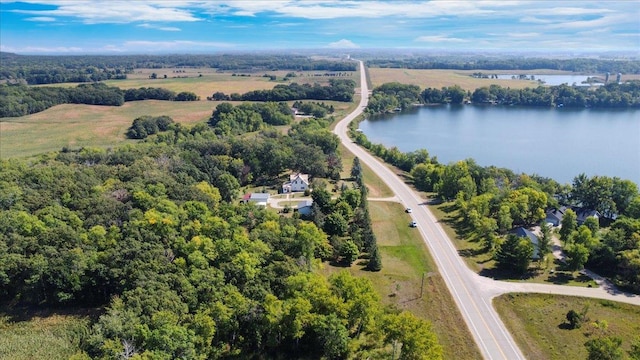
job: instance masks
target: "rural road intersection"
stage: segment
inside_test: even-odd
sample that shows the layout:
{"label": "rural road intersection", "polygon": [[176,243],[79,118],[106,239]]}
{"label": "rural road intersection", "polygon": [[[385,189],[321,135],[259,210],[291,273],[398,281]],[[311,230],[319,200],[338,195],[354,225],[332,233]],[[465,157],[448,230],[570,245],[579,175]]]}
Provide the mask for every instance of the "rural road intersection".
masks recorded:
{"label": "rural road intersection", "polygon": [[499,281],[478,275],[468,268],[426,204],[401,178],[385,165],[351,140],[348,136],[348,124],[364,111],[367,105],[369,93],[363,61],[360,61],[361,100],[357,108],[337,124],[334,130],[346,148],[354,154],[388,185],[403,206],[413,209],[412,218],[417,222],[419,232],[427,245],[449,290],[457,305],[484,358],[489,359],[526,359],[492,305],[492,298],[502,294],[512,292],[522,292],[543,293],[598,298],[640,305],[640,296],[620,292],[612,288],[601,287],[597,288],[587,288],[546,284],[518,283]]}

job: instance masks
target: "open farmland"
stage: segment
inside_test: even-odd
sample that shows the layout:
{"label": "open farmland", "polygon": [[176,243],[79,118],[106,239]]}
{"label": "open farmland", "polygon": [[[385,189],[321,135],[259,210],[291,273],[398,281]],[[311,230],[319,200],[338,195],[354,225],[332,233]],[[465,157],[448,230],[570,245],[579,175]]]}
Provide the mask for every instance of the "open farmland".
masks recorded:
{"label": "open farmland", "polygon": [[64,104],[53,107],[42,112],[21,117],[0,119],[0,158],[7,158],[19,156],[28,156],[40,153],[59,150],[65,146],[75,148],[84,146],[97,147],[105,147],[118,145],[131,140],[125,140],[125,132],[135,118],[145,115],[156,116],[167,115],[173,118],[177,123],[189,124],[205,121],[210,117],[213,110],[218,103],[206,101],[194,102],[177,102],[148,100],[146,101],[128,102],[119,107],[90,105]]}
{"label": "open farmland", "polygon": [[[163,68],[161,69],[136,69],[132,74],[128,74],[126,80],[110,80],[104,82],[110,86],[114,86],[124,89],[146,87],[161,87],[177,92],[189,91],[198,95],[202,100],[216,92],[222,92],[226,94],[237,93],[243,93],[254,90],[268,90],[279,84],[288,84],[293,82],[302,83],[315,83],[326,84],[333,76],[325,76],[324,72],[317,71],[295,72],[296,76],[284,81],[285,76],[292,71],[273,71],[254,73],[239,72],[235,74],[230,72],[218,72],[211,68]],[[344,72],[342,78],[355,78],[355,72]],[[273,81],[263,75],[276,76],[277,80]],[[149,77],[154,73],[158,76],[155,80]]]}
{"label": "open farmland", "polygon": [[[470,75],[476,72],[481,72],[487,74],[519,73],[516,71],[491,71],[475,70],[471,71],[459,70],[435,70],[413,69],[381,68],[369,68],[368,71],[371,78],[372,85],[375,87],[388,82],[397,82],[418,85],[422,89],[430,87],[440,89],[443,87],[458,85],[465,90],[473,91],[477,88],[494,84],[515,89],[538,86],[537,81],[518,80],[504,79],[506,80],[474,78]],[[547,70],[529,70],[524,73],[530,74],[535,73],[560,73]]]}

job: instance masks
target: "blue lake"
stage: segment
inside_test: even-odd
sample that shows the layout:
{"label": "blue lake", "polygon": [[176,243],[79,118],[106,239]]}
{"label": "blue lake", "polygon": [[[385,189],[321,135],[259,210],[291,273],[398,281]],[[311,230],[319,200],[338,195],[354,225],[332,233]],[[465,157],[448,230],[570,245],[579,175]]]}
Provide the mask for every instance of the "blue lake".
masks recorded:
{"label": "blue lake", "polygon": [[493,165],[508,168],[518,173],[537,174],[554,179],[561,183],[570,183],[577,174],[584,173],[589,176],[600,175],[628,179],[640,184],[640,110],[616,110],[536,108],[466,105],[458,106],[443,105],[419,107],[402,113],[376,116],[360,123],[360,128],[371,142],[383,144],[388,147],[395,146],[406,153],[421,148],[428,150],[431,156],[437,156],[439,162],[446,163],[472,157],[481,166]]}

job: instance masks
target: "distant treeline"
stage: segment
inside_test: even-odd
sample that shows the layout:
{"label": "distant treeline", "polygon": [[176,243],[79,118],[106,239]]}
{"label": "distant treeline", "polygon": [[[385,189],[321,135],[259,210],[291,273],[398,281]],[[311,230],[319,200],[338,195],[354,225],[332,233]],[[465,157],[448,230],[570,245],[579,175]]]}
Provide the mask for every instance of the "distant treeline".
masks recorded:
{"label": "distant treeline", "polygon": [[581,58],[567,59],[541,58],[513,57],[501,57],[463,56],[434,56],[432,57],[410,57],[398,59],[370,59],[365,64],[370,67],[389,68],[428,69],[484,70],[523,70],[546,69],[588,73],[609,73],[640,74],[640,60],[622,60]]}
{"label": "distant treeline", "polygon": [[461,104],[467,101],[482,104],[515,105],[522,106],[543,106],[605,108],[640,108],[640,81],[631,81],[621,84],[612,83],[594,88],[582,86],[569,86],[565,84],[556,86],[539,86],[535,88],[514,89],[493,85],[476,89],[472,92],[464,90],[458,86],[443,87],[442,89],[430,88],[424,89],[421,93],[418,86],[395,83],[386,83],[374,89],[367,108],[370,113],[379,113],[392,111],[398,109],[404,109],[414,104]]}
{"label": "distant treeline", "polygon": [[71,82],[85,82],[100,81],[110,79],[123,79],[136,68],[206,67],[215,68],[226,71],[233,70],[254,72],[259,71],[291,70],[302,71],[356,71],[356,63],[351,61],[333,60],[313,60],[306,56],[265,54],[189,55],[147,55],[103,56],[27,56],[0,52],[0,60],[2,64],[0,71],[0,80],[7,80],[11,82],[18,82],[23,81],[29,84],[41,84]]}
{"label": "distant treeline", "polygon": [[302,100],[329,100],[347,102],[352,102],[356,83],[349,79],[329,79],[329,86],[323,86],[316,83],[315,85],[293,83],[286,85],[283,84],[277,85],[271,90],[256,90],[241,94],[235,93],[228,95],[218,91],[206,99],[216,101],[279,101]]}
{"label": "distant treeline", "polygon": [[194,93],[188,92],[176,93],[167,89],[151,88],[130,89],[124,91],[116,87],[110,87],[101,83],[92,83],[90,84],[81,84],[74,88],[50,87],[33,87],[22,85],[0,85],[0,117],[15,117],[27,115],[43,111],[53,106],[65,103],[95,105],[120,106],[126,101],[142,100],[149,99],[183,101],[194,101],[200,99]]}

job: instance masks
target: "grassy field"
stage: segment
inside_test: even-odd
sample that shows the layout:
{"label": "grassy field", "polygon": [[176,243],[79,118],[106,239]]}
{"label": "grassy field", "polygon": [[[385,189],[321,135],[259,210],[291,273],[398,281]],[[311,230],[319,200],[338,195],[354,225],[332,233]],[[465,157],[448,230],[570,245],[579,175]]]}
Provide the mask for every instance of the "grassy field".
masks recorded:
{"label": "grassy field", "polygon": [[86,331],[89,317],[85,314],[57,314],[44,311],[39,311],[24,318],[25,313],[21,313],[17,318],[12,315],[8,315],[3,308],[0,312],[0,360],[33,360],[66,359],[79,352],[79,341]]}
{"label": "grassy field", "polygon": [[[515,89],[538,86],[537,81],[512,80],[484,79],[474,78],[469,75],[475,72],[479,72],[480,70],[469,71],[461,70],[432,70],[410,69],[370,68],[369,72],[373,86],[378,86],[384,83],[391,82],[397,82],[417,85],[422,89],[430,87],[439,89],[443,87],[458,85],[464,89],[472,91],[477,88],[494,84]],[[502,74],[506,71],[480,71],[486,73]],[[527,71],[528,75],[536,71]],[[514,71],[509,71],[509,73],[517,73]],[[545,73],[549,73],[548,69]]]}
{"label": "grassy field", "polygon": [[[601,300],[542,294],[507,294],[494,299],[494,303],[503,320],[518,343],[522,351],[529,360],[556,359],[587,359],[587,352],[583,344],[591,338],[603,336],[620,336],[623,340],[622,348],[628,350],[632,341],[640,335],[640,307],[631,305]],[[588,305],[587,317],[590,320],[578,329],[569,330],[565,324],[566,314],[570,309],[580,312]],[[594,326],[595,321],[607,323],[606,329],[601,329]]]}
{"label": "grassy field", "polygon": [[[352,274],[370,279],[385,304],[392,304],[400,309],[407,310],[418,316],[431,321],[440,342],[444,347],[444,359],[480,359],[481,356],[453,300],[435,266],[417,230],[407,226],[410,219],[401,205],[397,203],[371,201],[369,205],[372,221],[384,265],[380,273],[363,270],[367,260],[361,260],[348,269]],[[328,275],[342,270],[345,268],[326,265],[322,272]],[[425,277],[423,296],[419,297],[423,273]]]}
{"label": "grassy field", "polygon": [[[135,69],[133,74],[128,74],[127,80],[115,80],[105,81],[106,84],[123,89],[145,87],[162,87],[177,92],[188,91],[196,93],[202,100],[218,91],[228,94],[235,93],[243,93],[253,90],[262,90],[271,89],[278,84],[301,83],[316,83],[326,84],[331,77],[323,76],[323,72],[310,71],[300,72],[294,72],[297,76],[285,81],[284,76],[291,71],[269,71],[257,73],[245,74],[251,76],[235,76],[230,72],[219,72],[211,68],[189,68],[185,69],[168,68],[164,69]],[[263,77],[264,74],[277,76],[277,81],[272,81],[267,77]],[[152,73],[157,73],[157,79],[149,79]],[[353,78],[354,73],[350,72],[348,78]]]}
{"label": "grassy field", "polygon": [[206,121],[210,116],[217,103],[204,101],[200,102],[175,102],[149,100],[145,101],[129,102],[119,107],[67,104],[59,105],[42,112],[21,117],[0,119],[0,158],[21,157],[52,151],[57,151],[64,147],[78,148],[83,146],[100,147],[108,147],[115,146],[132,141],[125,138],[125,132],[135,118],[144,115],[158,116],[167,115],[173,118],[176,122],[187,124]]}

